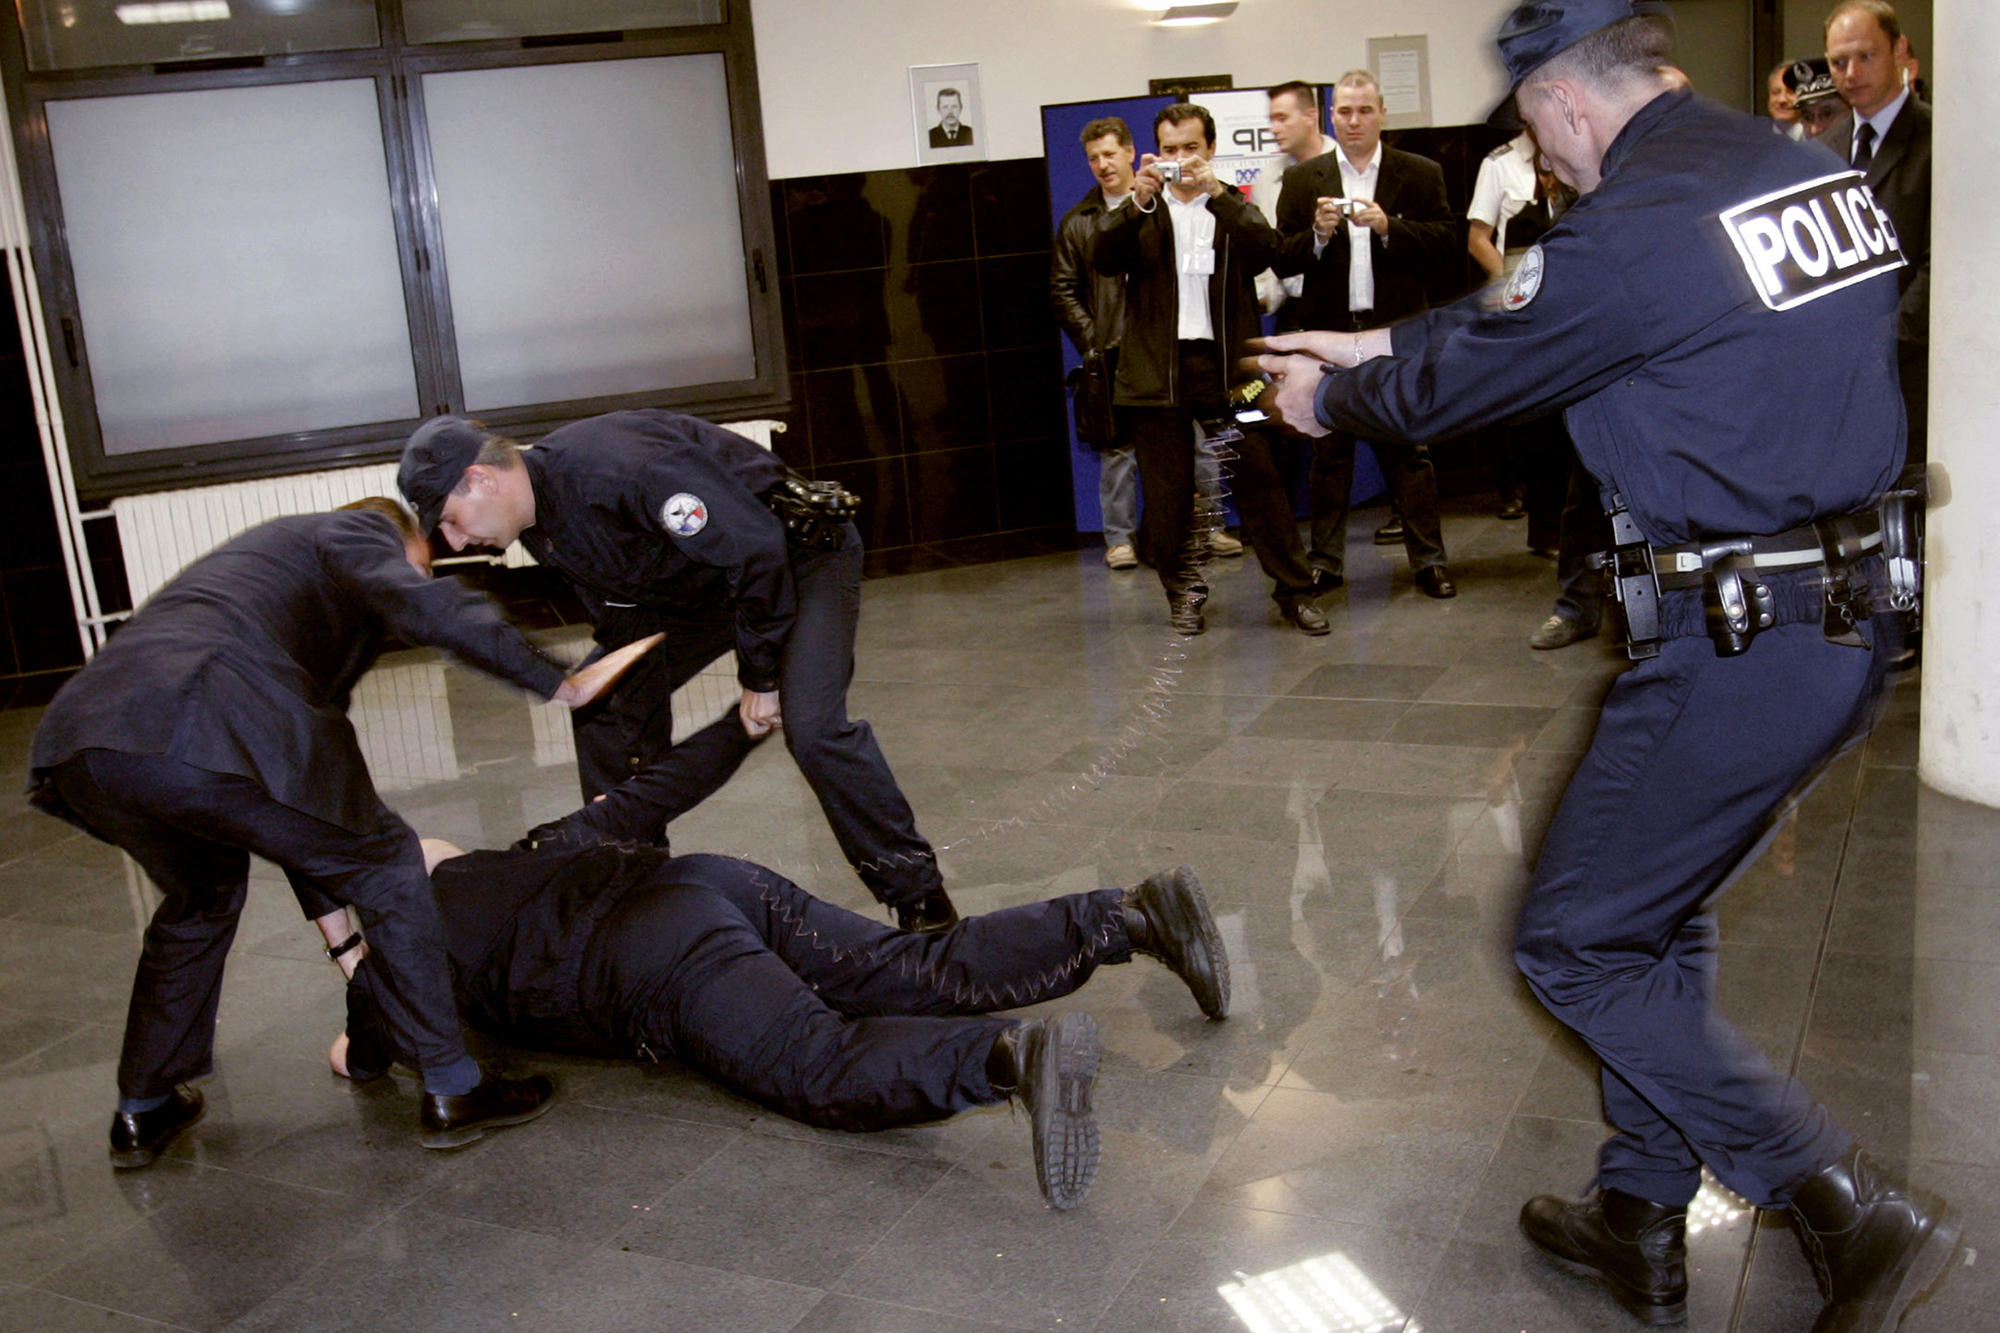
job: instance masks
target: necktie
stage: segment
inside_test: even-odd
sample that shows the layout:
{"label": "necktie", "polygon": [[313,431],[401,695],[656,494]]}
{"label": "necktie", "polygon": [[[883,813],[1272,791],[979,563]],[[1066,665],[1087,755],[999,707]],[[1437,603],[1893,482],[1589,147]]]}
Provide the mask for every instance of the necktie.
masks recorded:
{"label": "necktie", "polygon": [[1852,164],[1853,168],[1865,172],[1872,159],[1872,147],[1877,132],[1872,124],[1864,122],[1860,128],[1857,136]]}

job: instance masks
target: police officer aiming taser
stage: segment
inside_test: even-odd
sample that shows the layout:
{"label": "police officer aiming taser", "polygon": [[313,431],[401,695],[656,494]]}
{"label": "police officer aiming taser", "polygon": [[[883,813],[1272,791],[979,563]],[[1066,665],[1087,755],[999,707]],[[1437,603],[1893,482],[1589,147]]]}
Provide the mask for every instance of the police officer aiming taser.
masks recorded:
{"label": "police officer aiming taser", "polygon": [[[405,447],[397,481],[426,531],[439,530],[454,550],[476,545],[504,549],[518,538],[537,560],[566,576],[585,603],[601,649],[610,650],[658,631],[666,635],[596,707],[576,711],[574,725],[583,795],[587,801],[649,767],[700,764],[706,771],[663,780],[679,789],[725,781],[755,740],[779,726],[850,864],[905,929],[947,929],[956,918],[934,858],[866,722],[847,717],[864,551],[851,521],[852,496],[798,479],[775,455],[733,432],[672,411],[635,409],[564,425],[530,449],[460,416],[440,416],[420,427]],[[671,695],[680,685],[732,648],[743,693],[737,717],[718,721],[695,747],[673,747]]]}
{"label": "police officer aiming taser", "polygon": [[1879,549],[1905,541],[1874,509],[1901,469],[1905,429],[1896,371],[1897,238],[1857,174],[1828,153],[1670,85],[1671,21],[1651,0],[1547,0],[1512,10],[1498,38],[1516,108],[1558,176],[1581,195],[1490,302],[1476,296],[1387,330],[1274,337],[1260,368],[1280,377],[1275,405],[1300,430],[1426,441],[1562,409],[1580,457],[1619,512],[1617,565],[1638,661],[1610,690],[1595,737],[1550,826],[1517,928],[1516,959],[1539,998],[1601,1057],[1605,1117],[1614,1125],[1589,1198],[1529,1200],[1520,1223],[1537,1248],[1599,1279],[1626,1310],[1655,1325],[1686,1318],[1685,1222],[1703,1167],[1761,1208],[1789,1208],[1826,1297],[1815,1331],[1888,1330],[1952,1259],[1959,1225],[1945,1203],[1893,1181],[1815,1101],[1713,1010],[1716,922],[1708,904],[1826,761],[1865,727],[1898,633],[1893,613],[1870,614],[1891,590]]}

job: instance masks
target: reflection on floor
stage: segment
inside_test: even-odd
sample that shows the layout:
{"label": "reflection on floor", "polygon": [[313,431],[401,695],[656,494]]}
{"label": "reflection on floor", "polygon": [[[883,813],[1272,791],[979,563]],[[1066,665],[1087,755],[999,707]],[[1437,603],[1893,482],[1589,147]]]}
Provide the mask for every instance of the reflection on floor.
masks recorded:
{"label": "reflection on floor", "polygon": [[[1252,561],[1219,565],[1208,634],[1177,650],[1151,573],[1109,574],[1092,550],[869,583],[853,706],[873,722],[966,911],[1120,882],[1182,860],[1200,868],[1235,957],[1236,1016],[1206,1025],[1170,976],[1149,961],[1101,972],[1074,1001],[1102,1022],[1104,1169],[1086,1205],[1065,1215],[1041,1207],[1024,1120],[1001,1109],[878,1137],[812,1131],[773,1117],[677,1069],[494,1051],[495,1059],[557,1073],[564,1098],[541,1123],[449,1156],[417,1148],[410,1084],[350,1087],[327,1073],[323,1052],[341,1022],[340,988],[275,873],[261,872],[231,960],[209,1116],[150,1171],[113,1176],[104,1152],[119,1026],[149,889],[111,852],[8,798],[0,892],[0,1329],[688,1329],[692,1330],[1295,1329],[1501,1333],[1629,1327],[1601,1293],[1526,1254],[1513,1217],[1527,1193],[1583,1186],[1601,1133],[1591,1063],[1524,994],[1507,954],[1514,896],[1620,657],[1603,644],[1535,654],[1524,643],[1553,595],[1549,565],[1519,550],[1519,528],[1464,510],[1446,524],[1462,595],[1445,604],[1420,596],[1361,514],[1331,638],[1307,639],[1277,624]],[[1916,691],[1908,682],[1885,726],[1823,782],[1777,847],[1724,901],[1723,1007],[1883,1155],[1955,1197],[1974,1247],[2000,1230],[2000,815],[1925,792],[1914,776]],[[577,799],[562,721],[465,672],[407,653],[365,690],[357,717],[389,799],[421,830],[471,845],[501,845]],[[1805,1330],[1816,1299],[1790,1233],[1712,1189],[1692,1240],[1694,1332]],[[786,754],[767,746],[719,797],[674,828],[677,848],[748,853],[845,904],[867,904]],[[2000,1327],[2000,1264],[1984,1252],[1906,1327],[1951,1332]],[[36,712],[0,712],[0,753],[18,775]]]}

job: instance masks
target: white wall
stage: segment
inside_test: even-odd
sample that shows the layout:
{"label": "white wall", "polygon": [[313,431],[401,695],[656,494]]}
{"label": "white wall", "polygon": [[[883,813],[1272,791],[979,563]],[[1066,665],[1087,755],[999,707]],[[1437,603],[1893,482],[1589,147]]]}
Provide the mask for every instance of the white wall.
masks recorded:
{"label": "white wall", "polygon": [[1329,83],[1350,68],[1366,66],[1368,37],[1427,34],[1434,123],[1455,124],[1481,121],[1506,88],[1493,40],[1510,0],[1248,0],[1225,22],[1198,28],[1162,28],[1150,21],[1169,0],[988,0],[984,3],[941,3],[937,0],[859,0],[840,6],[821,0],[752,0],[769,173],[772,178],[899,168],[917,164],[906,69],[913,64],[979,63],[990,158],[1039,157],[1043,151],[1039,110],[1043,104],[1144,95],[1150,78],[1228,72],[1239,88],[1260,87],[1295,78]]}

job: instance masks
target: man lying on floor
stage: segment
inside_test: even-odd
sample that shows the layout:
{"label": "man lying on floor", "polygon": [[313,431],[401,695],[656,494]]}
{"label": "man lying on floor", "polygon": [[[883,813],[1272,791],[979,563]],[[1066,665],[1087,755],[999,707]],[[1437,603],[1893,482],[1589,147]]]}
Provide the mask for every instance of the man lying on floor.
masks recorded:
{"label": "man lying on floor", "polygon": [[[1014,1097],[1031,1115],[1038,1180],[1049,1205],[1063,1210],[1079,1204],[1095,1175],[1099,1148],[1091,1100],[1100,1051],[1096,1023],[1083,1012],[1024,1022],[990,1013],[1067,996],[1099,967],[1150,953],[1184,979],[1205,1015],[1220,1020],[1229,1005],[1229,962],[1200,884],[1187,867],[1155,874],[1137,886],[1074,894],[967,918],[942,934],[905,933],[824,901],[755,862],[714,855],[677,856],[628,842],[579,845],[530,838],[509,851],[465,851],[430,839],[423,844],[446,934],[458,1004],[469,1023],[517,1045],[602,1056],[673,1057],[774,1111],[815,1126],[863,1132],[931,1121]],[[360,1081],[382,1075],[395,1057],[385,1026],[374,1019],[365,964],[349,985],[349,1025],[330,1052],[335,1071]]]}

